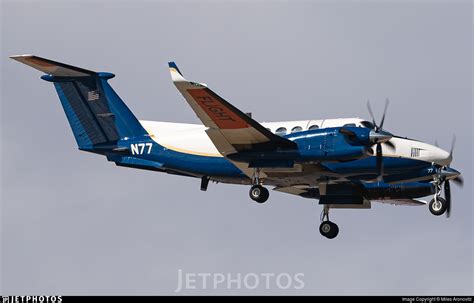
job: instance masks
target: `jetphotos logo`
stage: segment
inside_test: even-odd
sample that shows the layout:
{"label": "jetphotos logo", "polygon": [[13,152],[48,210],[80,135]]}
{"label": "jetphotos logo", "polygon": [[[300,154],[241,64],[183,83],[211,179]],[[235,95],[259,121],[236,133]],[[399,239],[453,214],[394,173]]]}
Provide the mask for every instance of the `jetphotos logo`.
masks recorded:
{"label": "jetphotos logo", "polygon": [[2,296],[2,303],[61,303],[62,301],[62,296]]}
{"label": "jetphotos logo", "polygon": [[303,273],[289,274],[291,273],[197,273],[185,272],[181,269],[178,269],[177,286],[175,290],[176,293],[189,290],[242,290],[268,289],[291,290],[289,289],[299,290],[303,289],[305,286]]}

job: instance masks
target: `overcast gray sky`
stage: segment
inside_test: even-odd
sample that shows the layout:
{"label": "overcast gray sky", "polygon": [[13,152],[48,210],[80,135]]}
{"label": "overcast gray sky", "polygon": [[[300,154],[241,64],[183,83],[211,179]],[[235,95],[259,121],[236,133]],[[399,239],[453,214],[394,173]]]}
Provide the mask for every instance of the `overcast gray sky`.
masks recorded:
{"label": "overcast gray sky", "polygon": [[[352,2],[185,2],[95,1],[89,2],[1,1],[1,160],[2,294],[172,294],[177,286],[178,268],[186,272],[235,273],[304,273],[304,290],[257,289],[253,290],[191,290],[185,293],[306,294],[330,295],[343,294],[473,294],[472,119],[472,5],[471,1]],[[340,227],[340,235],[334,240],[323,239],[318,230],[321,207],[314,201],[272,191],[269,202],[260,206],[250,200],[246,186],[211,184],[207,193],[199,192],[199,180],[117,167],[100,156],[79,152],[52,84],[40,80],[41,73],[8,59],[8,55],[29,53],[97,71],[111,71],[118,76],[109,82],[140,119],[200,123],[171,82],[166,63],[174,59],[188,79],[205,83],[242,110],[253,112],[255,119],[268,121],[368,116],[365,105],[368,98],[379,116],[386,96],[392,100],[385,125],[388,130],[432,143],[436,140],[448,150],[454,133],[458,138],[452,165],[464,174],[465,188],[453,187],[453,210],[451,219],[431,215],[426,207],[401,207],[373,204],[372,210],[334,210],[331,217]]]}

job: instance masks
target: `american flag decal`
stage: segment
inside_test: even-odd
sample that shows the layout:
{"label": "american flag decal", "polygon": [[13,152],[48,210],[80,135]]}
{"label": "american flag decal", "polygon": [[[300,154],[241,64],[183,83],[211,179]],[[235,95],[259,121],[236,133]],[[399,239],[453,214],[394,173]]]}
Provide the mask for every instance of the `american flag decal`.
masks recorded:
{"label": "american flag decal", "polygon": [[99,99],[99,96],[98,91],[88,91],[88,101],[94,101]]}

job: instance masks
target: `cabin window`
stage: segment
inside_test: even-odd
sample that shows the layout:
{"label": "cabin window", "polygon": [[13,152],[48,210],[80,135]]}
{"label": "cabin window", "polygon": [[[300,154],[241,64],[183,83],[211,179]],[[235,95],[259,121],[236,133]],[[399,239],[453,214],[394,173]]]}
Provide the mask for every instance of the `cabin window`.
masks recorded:
{"label": "cabin window", "polygon": [[301,126],[296,126],[292,128],[291,133],[299,132],[303,130]]}
{"label": "cabin window", "polygon": [[286,135],[287,131],[288,130],[284,127],[281,127],[277,129],[275,133],[276,134],[280,136]]}
{"label": "cabin window", "polygon": [[419,157],[420,155],[420,150],[422,149],[418,148],[413,148],[412,146],[411,151],[411,157]]}
{"label": "cabin window", "polygon": [[354,123],[350,123],[343,125],[343,127],[356,127],[356,124]]}
{"label": "cabin window", "polygon": [[312,130],[319,129],[319,126],[317,125],[311,125],[308,129],[308,130]]}

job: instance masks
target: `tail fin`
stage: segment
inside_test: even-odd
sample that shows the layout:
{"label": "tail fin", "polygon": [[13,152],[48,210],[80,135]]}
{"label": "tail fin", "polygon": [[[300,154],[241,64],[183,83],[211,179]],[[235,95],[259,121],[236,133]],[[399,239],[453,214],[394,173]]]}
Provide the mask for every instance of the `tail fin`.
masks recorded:
{"label": "tail fin", "polygon": [[148,134],[137,119],[107,82],[107,80],[115,76],[110,73],[100,73],[68,65],[31,55],[22,55],[9,57],[48,74],[41,77],[45,81],[53,82],[72,130],[79,148],[85,150],[93,150],[101,146],[108,146],[113,147],[121,139],[147,136]]}

